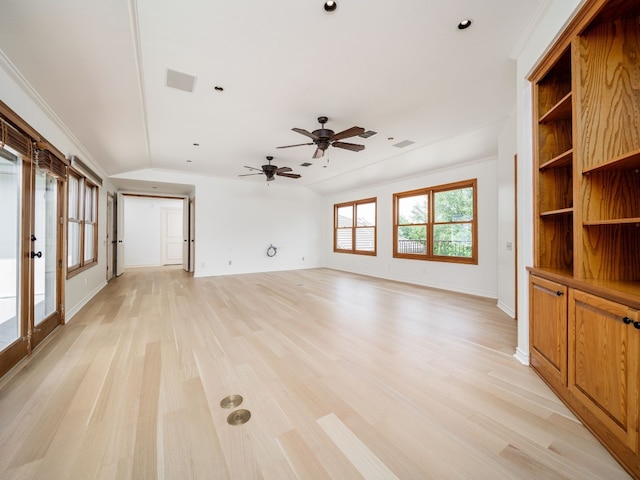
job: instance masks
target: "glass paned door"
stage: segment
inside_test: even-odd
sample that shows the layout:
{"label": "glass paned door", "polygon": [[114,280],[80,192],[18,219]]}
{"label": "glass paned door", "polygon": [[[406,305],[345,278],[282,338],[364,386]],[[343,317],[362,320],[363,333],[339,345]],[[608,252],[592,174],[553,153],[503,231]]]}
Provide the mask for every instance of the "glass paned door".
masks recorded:
{"label": "glass paned door", "polygon": [[28,269],[31,273],[29,300],[30,319],[27,325],[30,331],[29,340],[31,349],[36,346],[61,323],[60,296],[61,274],[61,255],[59,246],[61,242],[59,214],[61,207],[60,181],[49,173],[34,166],[32,170],[32,212],[30,240],[30,251],[27,255],[30,264]]}
{"label": "glass paned door", "polygon": [[34,314],[34,325],[38,325],[48,317],[56,312],[57,284],[57,252],[58,226],[57,219],[58,191],[56,178],[44,171],[36,169],[35,178],[34,225],[32,240],[32,251],[34,278],[33,296]]}
{"label": "glass paned door", "polygon": [[20,205],[21,187],[20,164],[18,157],[13,155],[5,149],[0,149],[0,206],[0,216],[2,228],[0,228],[0,351],[4,350],[21,337],[19,313],[20,283],[19,253],[20,237]]}

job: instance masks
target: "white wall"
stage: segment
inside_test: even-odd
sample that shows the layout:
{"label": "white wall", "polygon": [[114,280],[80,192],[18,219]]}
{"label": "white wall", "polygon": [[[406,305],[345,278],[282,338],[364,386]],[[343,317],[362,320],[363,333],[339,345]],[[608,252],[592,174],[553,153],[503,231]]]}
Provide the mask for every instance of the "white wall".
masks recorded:
{"label": "white wall", "polygon": [[[327,197],[324,202],[323,212],[325,237],[323,241],[323,250],[325,254],[325,266],[332,268],[379,277],[492,298],[497,298],[497,281],[498,273],[496,269],[497,213],[497,158],[491,158],[402,180],[355,191],[345,192]],[[479,265],[456,264],[445,262],[423,261],[393,258],[392,232],[393,228],[392,197],[394,193],[477,178]],[[333,204],[377,196],[377,256],[370,256],[334,253],[332,240],[333,224]]]}
{"label": "white wall", "polygon": [[98,214],[98,264],[91,268],[78,274],[66,281],[65,290],[65,308],[67,322],[96,293],[106,285],[106,230],[105,226],[106,212],[106,192],[115,190],[101,170],[94,159],[88,154],[74,137],[72,133],[65,129],[56,116],[25,81],[0,51],[0,99],[59,150],[66,155],[76,155],[93,170],[102,176],[104,183],[99,191]]}
{"label": "white wall", "polygon": [[174,209],[183,210],[183,199],[156,198],[124,195],[124,236],[123,240],[124,248],[124,267],[163,266],[162,250],[163,242],[162,219],[163,209]]}
{"label": "white wall", "polygon": [[498,214],[497,266],[498,276],[498,307],[514,319],[516,315],[516,304],[515,259],[516,249],[515,226],[515,157],[517,150],[517,118],[515,109],[507,121],[498,139]]}
{"label": "white wall", "polygon": [[527,79],[531,71],[577,11],[584,0],[554,0],[537,26],[526,41],[517,61],[518,160],[518,239],[519,243],[518,260],[520,282],[518,286],[518,342],[516,357],[523,363],[529,364],[529,328],[528,273],[525,268],[533,264],[533,208],[532,175],[533,162],[532,157],[532,125],[531,84]]}
{"label": "white wall", "polygon": [[[130,178],[196,185],[196,276],[314,267],[323,265],[324,254],[326,266],[498,298],[505,307],[509,306],[507,287],[502,282],[508,268],[501,244],[505,241],[509,225],[498,219],[498,201],[506,191],[499,193],[509,173],[503,167],[508,157],[508,133],[501,136],[499,158],[470,166],[432,173],[401,182],[356,192],[348,192],[325,199],[308,189],[278,185],[277,181],[272,184],[215,179],[155,171],[133,172]],[[391,232],[384,229],[391,221],[390,196],[393,192],[454,181],[477,176],[479,180],[480,262],[479,266],[457,265],[391,259]],[[581,4],[582,0],[550,0],[549,7],[523,47],[517,62],[518,201],[519,209],[518,243],[519,248],[518,323],[518,347],[516,355],[523,363],[528,362],[528,291],[526,266],[532,265],[533,214],[532,201],[531,90],[526,77]],[[77,155],[95,171],[102,173],[97,164],[102,159],[93,159],[63,126],[0,52],[0,90],[4,102],[63,153]],[[379,255],[375,258],[333,254],[330,235],[333,203],[361,198],[379,196]],[[99,197],[98,265],[66,281],[66,302],[67,320],[106,283],[105,244],[106,192],[114,190],[106,178]],[[271,242],[279,248],[277,257],[269,258],[264,252]]]}
{"label": "white wall", "polygon": [[[245,180],[231,180],[155,170],[144,170],[119,176],[125,178],[189,184],[195,186],[196,225],[195,242],[195,277],[320,267],[321,263],[322,239],[324,225],[320,222],[323,203],[320,195],[306,188],[293,186],[287,179],[277,179],[273,182]],[[278,248],[276,257],[267,257],[266,252],[270,244]]]}

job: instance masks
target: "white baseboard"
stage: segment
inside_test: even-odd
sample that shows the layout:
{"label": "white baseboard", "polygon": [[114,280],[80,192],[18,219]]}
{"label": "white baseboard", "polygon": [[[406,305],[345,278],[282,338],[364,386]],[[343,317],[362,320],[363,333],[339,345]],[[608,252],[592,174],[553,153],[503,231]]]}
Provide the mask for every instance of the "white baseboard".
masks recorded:
{"label": "white baseboard", "polygon": [[65,315],[65,323],[67,323],[98,293],[107,285],[106,279],[104,282],[97,286],[94,290],[90,292],[77,304],[72,308],[70,310],[66,310]]}
{"label": "white baseboard", "polygon": [[521,349],[517,348],[515,353],[514,356],[519,362],[526,366],[530,366],[530,356],[528,353],[524,353]]}
{"label": "white baseboard", "polygon": [[508,315],[512,318],[514,319],[516,318],[516,314],[514,309],[506,305],[500,301],[497,302],[497,307]]}

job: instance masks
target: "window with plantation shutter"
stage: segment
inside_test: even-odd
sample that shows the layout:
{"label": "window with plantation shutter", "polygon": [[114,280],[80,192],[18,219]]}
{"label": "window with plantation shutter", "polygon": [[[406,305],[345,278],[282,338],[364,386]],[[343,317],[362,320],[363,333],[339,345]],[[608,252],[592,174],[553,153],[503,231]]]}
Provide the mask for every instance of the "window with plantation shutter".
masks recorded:
{"label": "window with plantation shutter", "polygon": [[83,270],[97,264],[97,215],[98,187],[93,183],[74,169],[69,169],[67,187],[67,198],[68,202],[67,213],[67,276],[70,277]]}

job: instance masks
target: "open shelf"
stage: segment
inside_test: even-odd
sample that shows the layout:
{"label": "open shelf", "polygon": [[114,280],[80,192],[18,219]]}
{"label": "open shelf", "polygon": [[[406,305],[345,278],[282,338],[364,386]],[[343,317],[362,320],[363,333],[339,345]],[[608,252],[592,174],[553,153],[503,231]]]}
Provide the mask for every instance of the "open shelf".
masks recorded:
{"label": "open shelf", "polygon": [[540,118],[539,122],[542,123],[559,120],[570,119],[572,115],[572,94],[573,93],[569,92],[556,104]]}
{"label": "open shelf", "polygon": [[606,220],[594,220],[582,222],[584,226],[593,226],[616,225],[635,225],[640,226],[640,217],[635,218],[610,219]]}
{"label": "open shelf", "polygon": [[565,208],[553,210],[548,211],[540,212],[540,216],[543,217],[547,217],[564,215],[568,215],[573,214],[573,208],[571,207],[567,207],[569,208]]}
{"label": "open shelf", "polygon": [[583,174],[587,175],[594,172],[610,170],[633,170],[640,169],[640,149],[638,149],[598,165],[583,169]]}
{"label": "open shelf", "polygon": [[572,164],[573,156],[573,150],[572,148],[551,159],[540,166],[540,170],[544,170],[550,168],[557,168],[566,166],[570,166]]}

